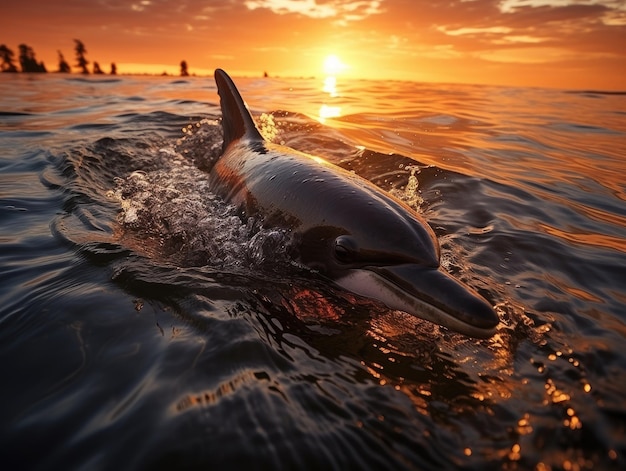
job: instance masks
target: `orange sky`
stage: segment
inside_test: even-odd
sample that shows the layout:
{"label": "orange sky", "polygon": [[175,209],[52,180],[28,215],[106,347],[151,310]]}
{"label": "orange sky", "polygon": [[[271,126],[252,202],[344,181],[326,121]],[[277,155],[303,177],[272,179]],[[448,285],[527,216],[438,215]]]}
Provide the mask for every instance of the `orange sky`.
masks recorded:
{"label": "orange sky", "polygon": [[86,45],[88,61],[98,61],[106,72],[114,61],[120,72],[178,73],[180,60],[186,59],[191,73],[210,74],[215,67],[222,67],[233,75],[259,75],[264,71],[281,76],[322,76],[324,59],[331,54],[338,56],[345,66],[341,72],[345,77],[540,86],[571,88],[626,90],[626,1],[617,0],[312,0],[16,0],[0,14],[0,41],[18,54],[18,44],[25,43],[34,49],[37,59],[44,61],[49,71],[57,69],[57,49],[74,65],[73,39],[78,38]]}

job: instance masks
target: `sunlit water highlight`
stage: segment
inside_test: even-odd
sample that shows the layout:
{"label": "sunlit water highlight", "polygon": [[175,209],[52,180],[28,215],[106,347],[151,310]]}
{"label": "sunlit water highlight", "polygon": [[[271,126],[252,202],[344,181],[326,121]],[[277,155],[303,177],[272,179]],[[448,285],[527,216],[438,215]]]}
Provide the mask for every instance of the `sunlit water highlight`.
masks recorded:
{"label": "sunlit water highlight", "polygon": [[0,462],[33,469],[113,468],[416,469],[621,469],[625,468],[626,300],[626,187],[623,177],[626,148],[626,95],[552,90],[335,80],[331,91],[323,80],[241,79],[237,81],[264,134],[274,141],[321,156],[365,177],[409,203],[425,216],[440,237],[443,266],[494,303],[503,322],[492,340],[472,340],[335,289],[291,259],[289,234],[245,219],[211,193],[205,174],[221,149],[218,98],[211,78],[30,76],[0,74],[0,374],[3,379],[0,407]]}

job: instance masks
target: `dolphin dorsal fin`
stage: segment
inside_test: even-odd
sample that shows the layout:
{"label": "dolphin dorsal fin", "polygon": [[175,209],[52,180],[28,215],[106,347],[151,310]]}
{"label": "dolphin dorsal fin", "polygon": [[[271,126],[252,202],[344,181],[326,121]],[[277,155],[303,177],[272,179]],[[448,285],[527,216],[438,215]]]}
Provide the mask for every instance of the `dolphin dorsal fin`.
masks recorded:
{"label": "dolphin dorsal fin", "polygon": [[216,69],[214,74],[220,98],[220,102],[222,115],[222,124],[224,137],[222,151],[223,153],[232,142],[241,139],[245,139],[252,142],[263,142],[264,140],[256,126],[250,113],[234,83],[228,74],[223,69]]}

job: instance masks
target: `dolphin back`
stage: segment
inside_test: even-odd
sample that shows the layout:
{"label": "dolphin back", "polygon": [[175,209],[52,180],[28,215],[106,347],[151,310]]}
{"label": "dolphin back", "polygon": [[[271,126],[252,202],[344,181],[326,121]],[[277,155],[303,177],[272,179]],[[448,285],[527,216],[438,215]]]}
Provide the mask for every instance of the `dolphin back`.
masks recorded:
{"label": "dolphin back", "polygon": [[223,142],[222,152],[225,152],[229,145],[234,141],[242,139],[252,142],[263,142],[264,140],[256,126],[250,113],[234,83],[228,74],[221,69],[216,69],[214,74],[220,98],[221,112],[222,112]]}

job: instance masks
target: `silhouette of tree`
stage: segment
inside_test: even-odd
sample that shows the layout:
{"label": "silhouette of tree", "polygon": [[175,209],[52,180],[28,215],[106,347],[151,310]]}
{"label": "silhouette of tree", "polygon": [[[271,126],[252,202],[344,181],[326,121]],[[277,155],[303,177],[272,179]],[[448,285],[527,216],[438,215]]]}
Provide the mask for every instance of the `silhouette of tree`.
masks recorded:
{"label": "silhouette of tree", "polygon": [[117,68],[115,63],[111,63],[111,67],[110,74],[112,75],[116,75],[117,73]]}
{"label": "silhouette of tree", "polygon": [[2,63],[0,65],[0,70],[3,72],[15,73],[19,71],[13,62],[14,58],[14,52],[5,45],[3,43],[0,47],[0,58],[2,59]]}
{"label": "silhouette of tree", "polygon": [[59,63],[58,70],[59,73],[71,73],[71,69],[69,64],[65,60],[63,55],[60,50],[59,52],[58,50]]}
{"label": "silhouette of tree", "polygon": [[102,74],[104,73],[101,69],[99,65],[99,63],[94,61],[93,69],[93,73],[96,74]]}
{"label": "silhouette of tree", "polygon": [[181,60],[180,67],[181,68],[180,75],[183,76],[187,76],[189,75],[187,62],[184,59],[182,62]]}
{"label": "silhouette of tree", "polygon": [[33,49],[25,44],[20,44],[18,47],[20,52],[19,59],[22,70],[22,72],[29,73],[34,73],[47,72],[47,71],[43,62],[38,63],[35,57],[35,54]]}
{"label": "silhouette of tree", "polygon": [[77,62],[77,66],[81,68],[83,74],[89,74],[87,66],[90,62],[86,60],[85,55],[87,53],[86,49],[84,45],[81,40],[74,39],[75,43],[75,50]]}

